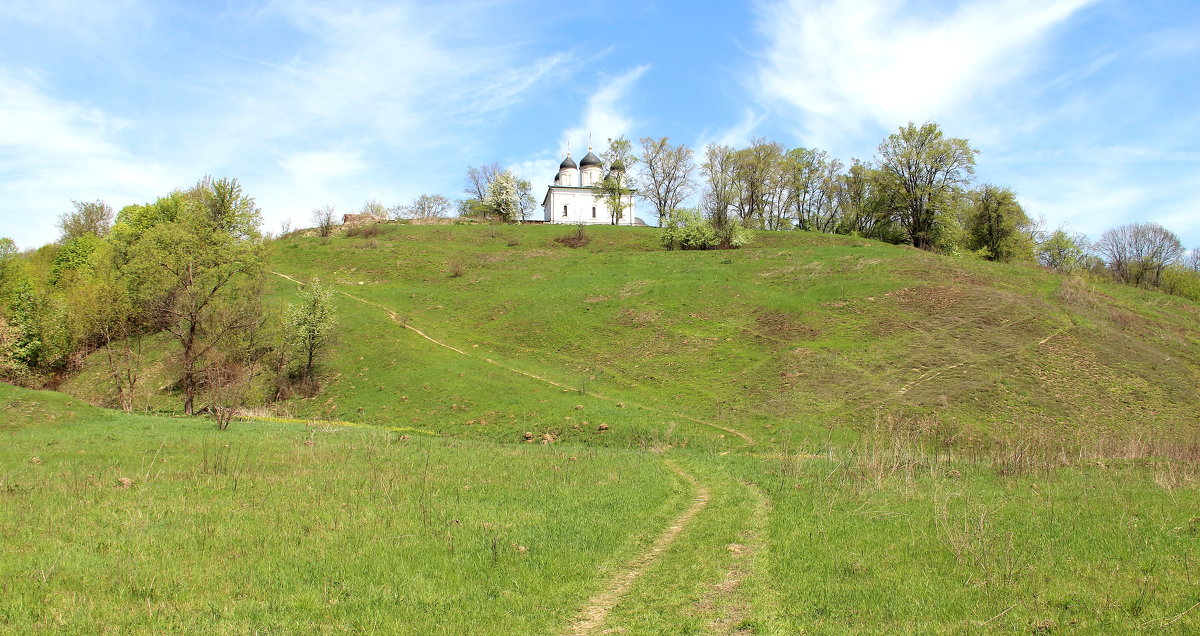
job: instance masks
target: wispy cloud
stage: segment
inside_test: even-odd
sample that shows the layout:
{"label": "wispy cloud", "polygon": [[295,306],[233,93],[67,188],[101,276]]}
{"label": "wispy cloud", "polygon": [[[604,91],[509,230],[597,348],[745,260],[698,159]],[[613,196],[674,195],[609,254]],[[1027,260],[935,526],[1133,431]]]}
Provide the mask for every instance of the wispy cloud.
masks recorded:
{"label": "wispy cloud", "polygon": [[735,124],[720,132],[714,132],[706,130],[700,135],[694,145],[697,153],[702,153],[704,147],[711,143],[739,147],[748,145],[759,126],[767,117],[765,113],[758,112],[750,108],[746,108],[741,118]]}
{"label": "wispy cloud", "polygon": [[[373,197],[397,202],[459,182],[463,151],[478,130],[495,125],[526,100],[535,86],[563,78],[566,57],[560,52],[531,53],[532,47],[515,39],[495,37],[496,31],[519,32],[503,3],[481,2],[448,6],[413,1],[396,3],[350,2],[333,5],[303,0],[281,0],[204,16],[203,26],[168,10],[151,18],[162,32],[200,37],[195,28],[228,32],[204,46],[213,63],[185,70],[165,63],[166,76],[121,77],[125,91],[157,96],[156,100],[111,100],[101,108],[76,95],[55,98],[20,66],[0,77],[3,105],[0,132],[8,175],[2,186],[7,206],[27,205],[40,216],[51,216],[72,198],[112,198],[115,205],[148,200],[209,173],[239,177],[262,206],[269,227],[285,216],[304,222],[312,207],[330,202],[348,210]],[[30,26],[68,36],[55,17],[72,11],[69,1],[41,5],[22,3],[16,16]],[[103,30],[135,0],[123,0],[118,12],[81,9],[82,22]],[[48,241],[50,221],[37,223],[24,241]],[[148,106],[168,95],[173,108],[160,110]],[[272,39],[272,47],[254,46],[256,38]]]}
{"label": "wispy cloud", "polygon": [[146,191],[164,193],[175,185],[162,166],[153,161],[143,161],[131,156],[120,147],[119,134],[131,124],[94,108],[50,97],[36,75],[13,72],[0,68],[0,173],[6,177],[0,181],[0,212],[7,221],[4,233],[26,248],[51,239],[55,234],[52,228],[58,215],[69,209],[71,200],[106,199],[118,205],[139,200],[139,194]]}
{"label": "wispy cloud", "polygon": [[[633,136],[637,121],[629,111],[628,101],[637,83],[649,69],[650,65],[640,65],[618,75],[600,78],[597,88],[587,98],[579,123],[564,130],[559,139],[557,148],[544,150],[537,155],[507,166],[516,176],[531,181],[534,197],[540,202],[546,187],[557,173],[563,151],[569,148],[577,161],[585,153],[590,133],[595,150],[599,153],[606,148],[608,139]],[[636,139],[629,139],[636,145]]]}
{"label": "wispy cloud", "polygon": [[576,156],[583,154],[580,149],[585,148],[590,134],[597,149],[604,149],[607,139],[630,135],[636,121],[628,111],[626,101],[635,84],[649,69],[650,65],[641,65],[619,75],[602,79],[599,88],[588,98],[581,123],[566,130],[560,140],[560,147],[570,147]]}
{"label": "wispy cloud", "polygon": [[768,41],[755,82],[767,99],[798,111],[802,118],[800,133],[812,140],[856,133],[865,127],[891,129],[905,122],[944,118],[1024,75],[1035,60],[1039,45],[1055,27],[1095,0],[1012,0],[963,2],[946,11],[941,3],[926,4],[901,0],[791,0],[763,7],[760,26]]}

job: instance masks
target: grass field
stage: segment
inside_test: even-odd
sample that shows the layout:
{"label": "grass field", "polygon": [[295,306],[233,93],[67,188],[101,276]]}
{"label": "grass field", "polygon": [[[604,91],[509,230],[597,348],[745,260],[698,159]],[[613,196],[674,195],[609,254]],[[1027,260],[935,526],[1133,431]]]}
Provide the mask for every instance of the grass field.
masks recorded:
{"label": "grass field", "polygon": [[221,434],[202,420],[139,416],[94,409],[54,394],[37,394],[0,385],[0,403],[6,415],[0,429],[0,535],[4,549],[0,564],[0,629],[14,633],[61,631],[73,633],[292,633],[313,631],[442,634],[545,633],[566,622],[612,569],[620,566],[681,507],[688,490],[659,462],[633,451],[536,445],[504,446],[360,428],[244,422]]}
{"label": "grass field", "polygon": [[[1200,629],[1200,417],[1200,306],[1181,299],[1014,266],[945,257],[854,238],[800,233],[762,234],[753,248],[729,252],[662,252],[653,230],[590,227],[591,243],[577,250],[560,246],[556,227],[386,226],[377,238],[288,237],[273,244],[272,270],[300,281],[317,276],[340,291],[341,338],[322,368],[322,393],[275,404],[274,415],[298,422],[240,421],[221,434],[203,420],[101,412],[67,396],[6,390],[0,461],[4,596],[0,626],[15,631],[483,633],[776,634],[809,633],[1193,633]],[[164,347],[151,341],[144,404],[161,411],[175,410]],[[109,400],[97,359],[61,388],[95,403]],[[280,275],[273,284],[272,303],[291,299],[296,284]]]}

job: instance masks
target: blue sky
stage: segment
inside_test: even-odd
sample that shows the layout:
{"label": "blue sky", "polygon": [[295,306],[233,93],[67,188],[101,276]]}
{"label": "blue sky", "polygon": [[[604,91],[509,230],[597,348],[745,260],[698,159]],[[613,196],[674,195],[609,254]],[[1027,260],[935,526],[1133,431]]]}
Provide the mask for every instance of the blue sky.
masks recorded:
{"label": "blue sky", "polygon": [[1193,0],[811,0],[695,3],[642,2],[556,3],[493,0],[481,2],[304,2],[170,3],[135,0],[9,0],[0,18],[0,233],[29,248],[56,239],[55,220],[75,200],[104,199],[118,209],[190,185],[205,174],[237,177],[264,210],[265,230],[277,230],[284,218],[308,226],[312,208],[331,203],[348,213],[372,198],[393,206],[427,192],[459,197],[466,166],[496,161],[532,180],[539,201],[567,145],[582,156],[590,129],[598,147],[610,136],[666,136],[699,149],[707,142],[742,144],[759,135],[792,147],[819,147],[842,159],[873,157],[880,140],[906,122],[935,120],[952,136],[969,138],[978,149],[978,179],[1014,188],[1030,214],[1095,237],[1106,228],[1138,220],[1156,220],[1179,233],[1188,247],[1200,246],[1200,4]]}

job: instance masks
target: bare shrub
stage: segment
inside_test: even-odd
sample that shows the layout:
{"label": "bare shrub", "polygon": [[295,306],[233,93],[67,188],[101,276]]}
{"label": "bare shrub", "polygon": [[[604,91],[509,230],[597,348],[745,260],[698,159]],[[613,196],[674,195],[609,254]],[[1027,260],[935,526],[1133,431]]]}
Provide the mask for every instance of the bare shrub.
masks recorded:
{"label": "bare shrub", "polygon": [[561,245],[573,248],[583,247],[590,243],[591,238],[586,232],[585,225],[581,224],[576,226],[575,230],[565,235],[557,237],[553,240]]}
{"label": "bare shrub", "polygon": [[375,222],[369,222],[353,225],[345,230],[346,237],[363,238],[371,239],[379,235],[379,223]]}
{"label": "bare shrub", "polygon": [[448,270],[448,274],[450,278],[458,278],[462,276],[464,272],[465,266],[460,262],[454,262],[449,265]]}
{"label": "bare shrub", "polygon": [[314,209],[312,213],[312,218],[315,226],[318,231],[318,235],[322,237],[329,237],[336,223],[335,213],[337,209],[332,205],[326,205],[319,208]]}
{"label": "bare shrub", "polygon": [[250,371],[244,366],[234,361],[226,361],[209,367],[206,374],[208,410],[212,415],[219,430],[226,430],[245,399]]}

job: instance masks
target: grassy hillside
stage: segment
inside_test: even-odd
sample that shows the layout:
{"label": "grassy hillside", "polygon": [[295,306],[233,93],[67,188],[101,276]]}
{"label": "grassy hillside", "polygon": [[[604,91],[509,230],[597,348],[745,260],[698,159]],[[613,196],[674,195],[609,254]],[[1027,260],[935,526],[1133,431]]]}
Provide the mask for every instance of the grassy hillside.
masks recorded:
{"label": "grassy hillside", "polygon": [[[1101,431],[1121,428],[1132,419],[1168,430],[1191,420],[1200,397],[1200,305],[1118,286],[1095,286],[1028,268],[957,259],[850,238],[799,234],[764,235],[757,247],[733,252],[665,252],[653,249],[654,230],[592,229],[593,243],[581,249],[558,248],[551,239],[567,230],[552,228],[399,227],[378,239],[290,240],[279,242],[272,262],[278,271],[297,277],[322,276],[366,300],[385,306],[431,335],[535,373],[564,378],[574,387],[620,396],[706,419],[752,421],[768,435],[784,429],[812,435],[818,426],[869,425],[881,418],[931,415],[968,435],[1027,427]],[[403,402],[371,399],[370,388],[415,386],[447,375],[405,365],[407,351],[394,349],[395,330],[348,324],[343,354],[332,366],[344,374],[330,385],[336,416],[391,419],[411,412]],[[378,380],[394,359],[401,369],[385,383]],[[361,307],[344,306],[343,315],[371,312]],[[465,422],[485,413],[466,412]]]}
{"label": "grassy hillside", "polygon": [[[54,394],[9,393],[21,418],[2,426],[5,495],[19,502],[0,529],[24,542],[5,559],[20,599],[0,626],[49,628],[60,614],[87,628],[111,619],[133,631],[244,631],[317,625],[325,631],[528,633],[1059,633],[1190,633],[1200,629],[1196,576],[1200,499],[1200,305],[1119,285],[1097,285],[1034,269],[953,258],[846,237],[797,233],[763,234],[753,248],[729,252],[661,252],[653,229],[588,228],[593,241],[580,249],[560,246],[561,227],[391,226],[374,238],[287,238],[273,243],[271,302],[293,298],[296,281],[317,276],[340,291],[341,338],[322,367],[323,391],[274,405],[275,415],[313,424],[243,421],[221,434],[201,420],[115,415]],[[144,405],[176,410],[164,343],[151,341]],[[95,401],[106,400],[101,360],[95,359],[63,389]],[[232,544],[244,567],[206,570]],[[496,545],[527,545],[527,552],[492,552],[496,523],[507,532]],[[83,574],[115,563],[142,569],[108,577]],[[119,553],[105,534],[114,530],[140,549]],[[84,522],[70,527],[61,519],[74,504]],[[216,521],[246,514],[245,531]],[[45,575],[78,561],[72,577]],[[125,474],[136,481],[128,490],[112,485]],[[142,520],[161,510],[169,524]],[[104,591],[86,603],[80,588]]]}
{"label": "grassy hillside", "polygon": [[[1057,438],[1130,433],[1129,422],[1138,422],[1140,431],[1195,433],[1194,405],[1200,401],[1200,304],[1122,286],[1093,284],[1030,268],[946,257],[849,237],[796,233],[761,234],[753,249],[715,252],[664,252],[657,248],[655,229],[589,228],[592,243],[574,250],[552,240],[569,230],[557,227],[389,226],[377,238],[287,238],[274,243],[272,269],[301,280],[318,276],[357,298],[339,298],[344,334],[326,368],[326,391],[313,400],[286,405],[292,414],[379,423],[403,422],[451,433],[506,439],[531,427],[582,438],[581,421],[622,424],[610,438],[651,444],[674,422],[679,443],[702,443],[684,420],[584,403],[584,413],[570,413],[579,400],[546,383],[522,379],[486,360],[552,379],[571,388],[709,421],[748,424],[766,440],[785,435],[817,437],[898,422],[929,428],[962,446],[979,439],[1052,431]],[[98,364],[64,389],[97,398]],[[407,323],[465,353],[437,347],[397,323]],[[274,291],[281,302],[293,293],[294,284],[277,277]]]}

